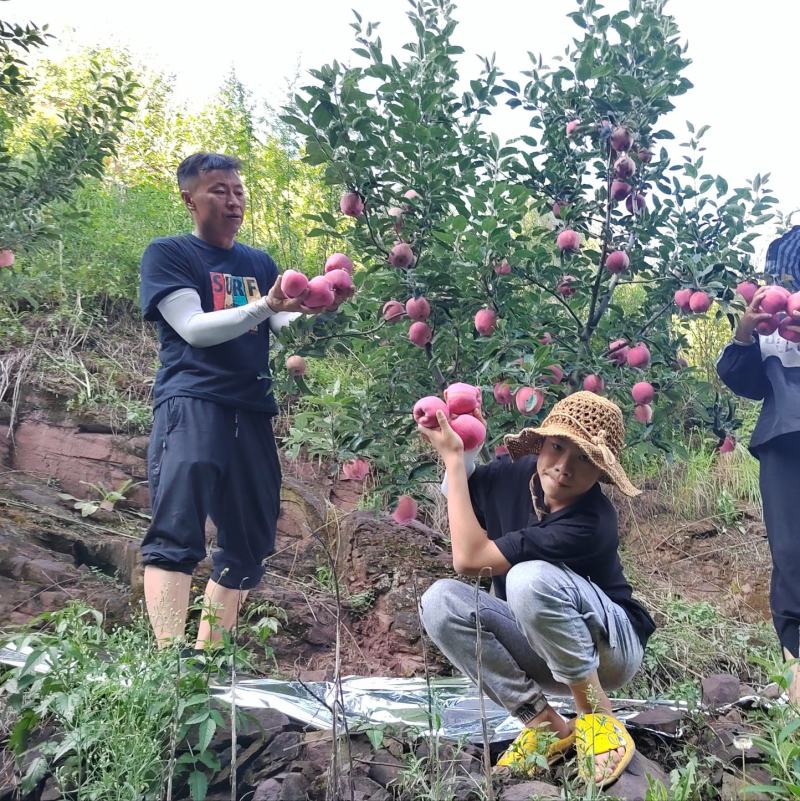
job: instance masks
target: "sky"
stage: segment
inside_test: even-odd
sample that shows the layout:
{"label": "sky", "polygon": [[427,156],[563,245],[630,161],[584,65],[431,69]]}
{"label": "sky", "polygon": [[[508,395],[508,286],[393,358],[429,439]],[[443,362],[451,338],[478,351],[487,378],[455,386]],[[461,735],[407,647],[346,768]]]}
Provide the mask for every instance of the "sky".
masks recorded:
{"label": "sky", "polygon": [[[222,79],[233,68],[255,95],[279,106],[293,77],[335,59],[346,62],[353,57],[352,7],[366,20],[379,21],[385,52],[396,52],[413,34],[406,18],[409,0],[294,0],[280,4],[263,0],[135,0],[124,2],[96,0],[11,0],[0,5],[0,15],[8,21],[48,23],[61,42],[49,50],[96,44],[125,46],[154,68],[174,75],[177,97],[196,107],[214,95]],[[759,174],[771,173],[770,183],[785,214],[800,208],[800,163],[796,151],[796,133],[800,127],[800,105],[796,102],[800,73],[800,48],[796,39],[800,24],[800,0],[669,0],[666,10],[676,18],[693,62],[686,74],[696,87],[676,102],[677,108],[665,122],[680,137],[687,120],[712,126],[704,139],[707,148],[705,168],[737,186]],[[479,71],[477,56],[496,54],[498,66],[512,79],[528,65],[527,52],[542,53],[546,61],[563,50],[579,29],[565,16],[577,8],[575,0],[456,0],[458,25],[454,39],[465,49],[460,74]],[[491,124],[502,139],[521,134],[527,119],[522,113],[503,110]],[[628,0],[607,0],[605,6],[612,12],[625,6]]]}

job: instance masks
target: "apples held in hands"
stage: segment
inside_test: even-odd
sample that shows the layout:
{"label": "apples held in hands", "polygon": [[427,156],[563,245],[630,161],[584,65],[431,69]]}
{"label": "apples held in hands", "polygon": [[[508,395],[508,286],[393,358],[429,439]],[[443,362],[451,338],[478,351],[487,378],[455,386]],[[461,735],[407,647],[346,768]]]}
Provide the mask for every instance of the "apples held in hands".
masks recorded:
{"label": "apples held in hands", "polygon": [[329,271],[323,276],[334,292],[336,297],[349,295],[355,286],[349,273],[344,270],[338,269]]}
{"label": "apples held in hands", "polygon": [[327,279],[327,275],[323,276],[317,276],[313,278],[308,282],[307,293],[302,304],[311,309],[318,309],[325,308],[334,304],[335,300],[335,296],[334,291]]}
{"label": "apples held in hands", "polygon": [[453,430],[461,439],[465,450],[473,450],[481,446],[485,440],[486,434],[486,430],[484,424],[475,417],[470,414],[463,414],[457,416],[450,421],[450,425]]}
{"label": "apples held in hands", "polygon": [[347,216],[355,217],[362,216],[364,209],[364,204],[362,199],[357,192],[347,192],[342,195],[340,201],[340,211]]}
{"label": "apples held in hands", "polygon": [[655,397],[655,390],[649,382],[642,381],[644,382],[637,382],[631,389],[631,395],[636,405],[646,405],[652,403]]}
{"label": "apples held in hands", "polygon": [[765,290],[760,303],[760,311],[774,315],[786,309],[789,293],[785,290],[776,286],[771,286]]}
{"label": "apples held in hands", "polygon": [[800,333],[792,329],[796,328],[800,329],[800,320],[794,319],[789,315],[781,320],[777,329],[780,336],[789,342],[796,343],[800,342]]}
{"label": "apples held in hands", "polygon": [[409,328],[408,335],[410,341],[418,347],[423,348],[432,341],[432,330],[428,324],[424,322],[417,321],[412,323]]}
{"label": "apples held in hands", "polygon": [[649,350],[645,344],[640,342],[636,345],[628,349],[626,356],[626,361],[629,366],[637,368],[643,368],[649,365],[651,356]]}
{"label": "apples held in hands", "polygon": [[490,336],[496,329],[498,318],[495,311],[489,308],[485,308],[479,310],[476,314],[474,320],[475,328],[479,335],[484,336]]}
{"label": "apples held in hands", "polygon": [[786,309],[787,313],[791,315],[797,312],[800,312],[800,292],[796,292],[791,294],[787,300]]}
{"label": "apples held in hands", "polygon": [[414,264],[415,260],[414,254],[412,248],[406,243],[401,242],[394,245],[389,254],[388,261],[394,267],[400,269],[408,269]]}
{"label": "apples held in hands", "polygon": [[618,250],[619,251],[614,251],[607,256],[605,265],[607,270],[613,274],[619,274],[624,272],[628,269],[630,262],[628,255],[624,251]]}
{"label": "apples held in hands", "polygon": [[479,387],[465,383],[457,382],[447,387],[444,392],[444,398],[448,409],[451,415],[470,414],[481,406],[481,391]]}
{"label": "apples held in hands", "polygon": [[418,506],[414,498],[408,495],[401,495],[398,500],[397,506],[393,512],[392,517],[394,521],[401,524],[410,523],[416,519],[418,511]]}
{"label": "apples held in hands", "polygon": [[294,299],[300,296],[306,289],[309,282],[307,276],[297,270],[288,269],[282,274],[281,281],[281,291],[285,294],[287,298]]}
{"label": "apples held in hands", "polygon": [[447,404],[441,399],[435,396],[426,396],[417,401],[413,408],[412,413],[415,420],[418,424],[426,428],[433,429],[439,428],[439,424],[437,420],[437,412],[442,411],[448,419],[450,414]]}
{"label": "apples held in hands", "polygon": [[580,250],[581,244],[581,238],[577,231],[570,229],[565,229],[558,234],[556,243],[558,248],[563,252],[576,252]]}
{"label": "apples held in hands", "polygon": [[780,318],[776,315],[773,316],[756,324],[755,329],[760,335],[768,336],[778,330],[780,323]]}
{"label": "apples held in hands", "polygon": [[514,397],[515,405],[518,411],[523,415],[532,416],[538,413],[542,406],[544,401],[544,395],[540,389],[529,387],[521,387],[516,393]]}
{"label": "apples held in hands", "polygon": [[330,255],[326,261],[324,267],[324,272],[327,273],[337,269],[343,270],[352,276],[353,268],[353,262],[349,257],[342,253],[337,252]]}
{"label": "apples held in hands", "polygon": [[306,371],[306,364],[303,357],[295,354],[287,358],[286,363],[287,370],[290,375],[297,377],[303,376]]}

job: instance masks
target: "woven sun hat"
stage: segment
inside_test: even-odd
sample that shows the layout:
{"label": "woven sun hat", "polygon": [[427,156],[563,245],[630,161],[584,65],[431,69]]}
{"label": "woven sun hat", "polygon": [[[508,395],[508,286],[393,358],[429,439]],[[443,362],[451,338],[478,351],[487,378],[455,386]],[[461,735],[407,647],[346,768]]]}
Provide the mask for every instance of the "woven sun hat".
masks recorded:
{"label": "woven sun hat", "polygon": [[627,496],[633,497],[639,495],[641,491],[634,487],[628,478],[619,460],[624,443],[625,432],[622,412],[615,403],[592,392],[578,391],[557,402],[540,426],[526,428],[517,434],[505,436],[504,442],[513,461],[526,455],[539,453],[546,436],[564,437],[581,449],[595,466],[602,471],[600,480],[614,485]]}

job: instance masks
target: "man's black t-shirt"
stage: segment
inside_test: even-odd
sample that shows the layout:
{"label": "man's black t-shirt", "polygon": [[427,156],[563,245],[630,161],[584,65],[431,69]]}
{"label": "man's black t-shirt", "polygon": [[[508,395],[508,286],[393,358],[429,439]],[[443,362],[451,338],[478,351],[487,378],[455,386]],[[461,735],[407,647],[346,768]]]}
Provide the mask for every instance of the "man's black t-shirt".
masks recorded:
{"label": "man's black t-shirt", "polygon": [[[572,505],[557,512],[542,514],[541,519],[535,512],[530,488],[531,480],[536,471],[536,456],[526,456],[513,463],[507,455],[477,468],[469,478],[469,489],[473,507],[479,522],[510,564],[538,560],[563,565],[599,586],[612,601],[624,608],[643,646],[656,627],[647,611],[632,598],[632,590],[624,575],[618,552],[618,524],[616,511],[597,483]],[[496,596],[505,600],[505,577],[494,577]]]}
{"label": "man's black t-shirt", "polygon": [[192,235],[153,239],[142,257],[140,298],[144,319],[157,322],[161,344],[160,355],[161,366],[157,374],[154,392],[154,406],[174,396],[189,396],[212,401],[224,405],[273,415],[277,414],[269,368],[269,326],[266,320],[239,337],[215,346],[200,348],[191,347],[160,315],[157,306],[164,297],[181,288],[192,288],[198,292],[205,313],[245,304],[267,294],[279,272],[269,254],[239,243],[228,249],[215,247]]}

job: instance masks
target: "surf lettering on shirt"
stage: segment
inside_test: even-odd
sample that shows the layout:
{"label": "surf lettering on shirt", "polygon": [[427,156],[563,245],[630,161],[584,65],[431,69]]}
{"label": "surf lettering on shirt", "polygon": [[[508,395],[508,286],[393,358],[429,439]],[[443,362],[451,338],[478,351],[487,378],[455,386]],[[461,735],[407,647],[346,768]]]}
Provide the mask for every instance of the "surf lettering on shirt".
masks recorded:
{"label": "surf lettering on shirt", "polygon": [[[252,276],[239,276],[218,272],[210,272],[210,278],[213,306],[214,311],[240,306],[259,299],[261,295],[256,278]],[[256,333],[259,327],[255,326],[249,330]]]}

